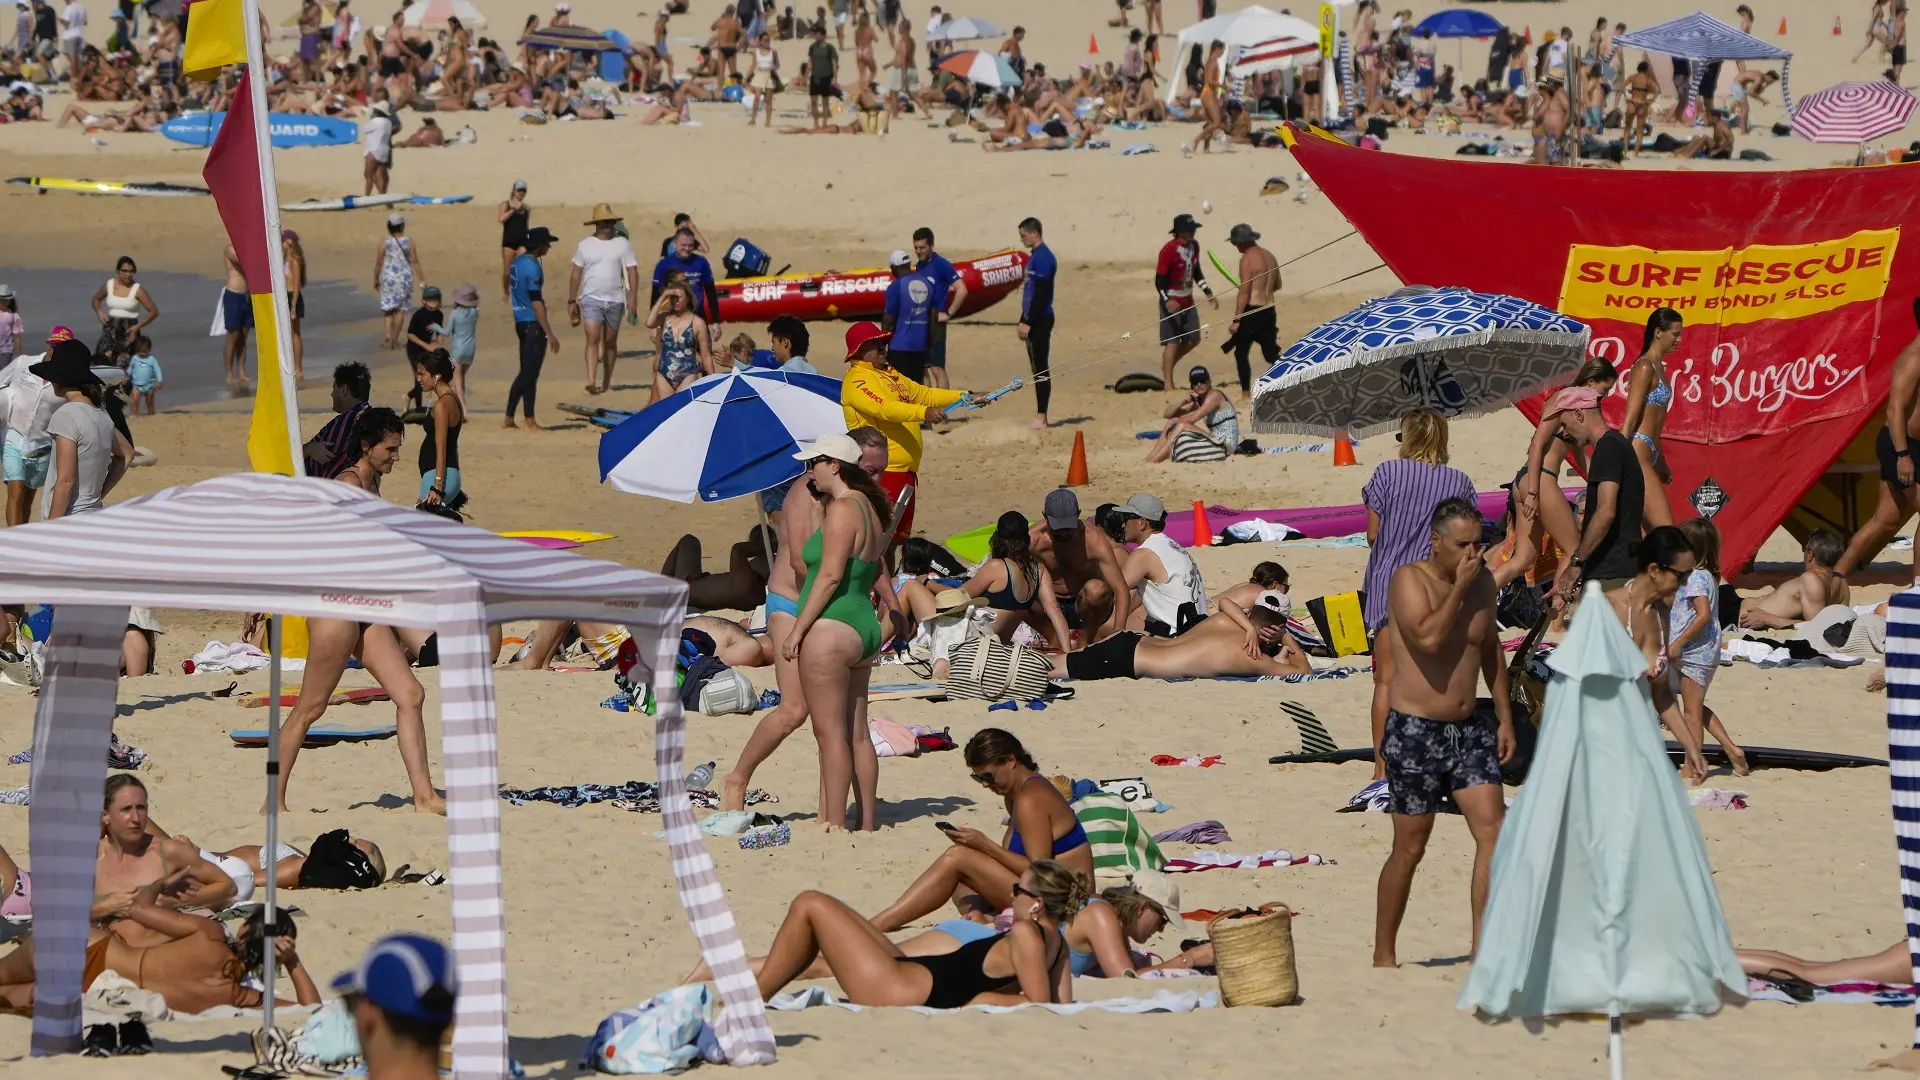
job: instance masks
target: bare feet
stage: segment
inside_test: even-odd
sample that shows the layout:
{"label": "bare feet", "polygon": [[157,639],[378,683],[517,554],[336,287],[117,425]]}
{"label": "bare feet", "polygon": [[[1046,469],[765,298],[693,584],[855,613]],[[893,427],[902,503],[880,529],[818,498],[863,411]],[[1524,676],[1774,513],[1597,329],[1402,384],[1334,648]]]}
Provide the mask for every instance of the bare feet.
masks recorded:
{"label": "bare feet", "polygon": [[1727,744],[1722,747],[1730,759],[1732,774],[1737,777],[1744,777],[1749,775],[1751,771],[1747,758],[1743,750],[1737,746],[1731,744]]}
{"label": "bare feet", "polygon": [[508,416],[504,421],[502,427],[508,429],[514,429],[518,426],[512,417]]}
{"label": "bare feet", "polygon": [[1043,415],[1038,415],[1030,422],[1029,427],[1034,430],[1045,430],[1048,426],[1047,418]]}
{"label": "bare feet", "polygon": [[1376,952],[1372,964],[1373,968],[1392,969],[1398,968],[1397,957],[1391,953],[1384,955]]}
{"label": "bare feet", "polygon": [[1914,1072],[1920,1072],[1920,1049],[1908,1049],[1889,1058],[1877,1060],[1867,1065],[1863,1071],[1875,1071],[1884,1070]]}
{"label": "bare feet", "polygon": [[445,816],[447,812],[446,802],[437,792],[424,800],[417,794],[413,799],[415,811],[423,813],[430,813]]}

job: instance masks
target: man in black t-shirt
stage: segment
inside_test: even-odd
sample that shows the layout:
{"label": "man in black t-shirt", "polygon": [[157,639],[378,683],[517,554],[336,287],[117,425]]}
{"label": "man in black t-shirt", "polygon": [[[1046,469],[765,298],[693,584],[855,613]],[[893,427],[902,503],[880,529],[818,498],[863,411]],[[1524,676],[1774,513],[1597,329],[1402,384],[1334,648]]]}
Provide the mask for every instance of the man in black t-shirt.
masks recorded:
{"label": "man in black t-shirt", "polygon": [[837,50],[826,42],[826,29],[824,25],[815,25],[812,32],[812,41],[808,49],[808,66],[810,113],[815,127],[823,127],[831,122],[832,98],[841,95],[837,85],[838,61]]}
{"label": "man in black t-shirt", "polygon": [[1588,486],[1579,544],[1558,575],[1555,592],[1564,600],[1574,600],[1577,588],[1590,579],[1601,582],[1603,589],[1612,589],[1636,573],[1631,549],[1641,538],[1645,480],[1629,439],[1608,426],[1599,409],[1597,396],[1591,388],[1571,387],[1556,393],[1542,419],[1560,417],[1562,430],[1580,444],[1593,447],[1587,474]]}

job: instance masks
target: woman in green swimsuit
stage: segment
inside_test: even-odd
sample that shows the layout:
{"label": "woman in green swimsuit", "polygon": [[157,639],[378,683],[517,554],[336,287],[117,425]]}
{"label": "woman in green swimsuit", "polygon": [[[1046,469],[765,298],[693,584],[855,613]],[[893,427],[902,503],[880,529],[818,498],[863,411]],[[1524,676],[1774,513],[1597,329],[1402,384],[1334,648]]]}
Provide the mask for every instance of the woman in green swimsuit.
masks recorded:
{"label": "woman in green swimsuit", "polygon": [[882,647],[882,631],[870,597],[889,535],[887,498],[872,478],[859,468],[860,446],[844,434],[827,434],[794,455],[808,464],[804,480],[825,505],[822,524],[801,552],[808,572],[798,600],[799,614],[782,651],[789,660],[798,659],[800,680],[810,710],[821,759],[820,823],[830,828],[844,827],[848,788],[855,788],[859,831],[874,830],[877,799],[878,760],[867,732],[867,696],[871,665]]}

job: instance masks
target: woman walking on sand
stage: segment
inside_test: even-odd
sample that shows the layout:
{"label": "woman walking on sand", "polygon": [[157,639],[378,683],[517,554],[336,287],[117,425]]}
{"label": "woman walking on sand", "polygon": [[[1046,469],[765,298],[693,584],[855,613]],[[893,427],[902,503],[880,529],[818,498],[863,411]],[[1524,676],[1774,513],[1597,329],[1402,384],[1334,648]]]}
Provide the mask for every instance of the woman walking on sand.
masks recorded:
{"label": "woman walking on sand", "polygon": [[531,207],[526,203],[527,185],[524,180],[515,180],[509,198],[498,205],[497,218],[502,227],[501,249],[502,261],[502,301],[509,301],[511,264],[519,253],[525,249]]}
{"label": "woman walking on sand", "polygon": [[375,284],[385,322],[382,349],[398,349],[405,340],[405,322],[412,300],[415,281],[423,279],[418,250],[413,240],[405,235],[406,221],[403,214],[394,211],[387,218],[388,234],[384,239],[377,259]]}
{"label": "woman walking on sand", "polygon": [[1673,523],[1674,517],[1664,487],[1673,478],[1661,447],[1661,435],[1674,398],[1673,386],[1665,361],[1676,346],[1683,330],[1683,317],[1675,310],[1665,307],[1656,309],[1647,319],[1641,355],[1630,369],[1626,410],[1619,430],[1631,440],[1645,479],[1643,522],[1648,530]]}
{"label": "woman walking on sand", "polygon": [[282,251],[285,267],[285,282],[288,293],[289,328],[296,387],[303,378],[303,342],[300,323],[304,317],[304,286],[306,279],[306,263],[297,232],[290,229],[282,229]]}
{"label": "woman walking on sand", "polygon": [[94,353],[111,356],[115,363],[124,368],[132,340],[158,317],[158,307],[152,298],[136,280],[137,266],[130,256],[121,256],[117,263],[115,275],[98,290],[92,300],[92,308],[103,328]]}
{"label": "woman walking on sand", "polygon": [[782,652],[790,660],[796,659],[821,756],[820,823],[835,831],[845,826],[848,789],[855,788],[858,817],[855,830],[870,831],[876,828],[878,760],[867,734],[867,696],[872,664],[882,645],[882,631],[869,597],[890,536],[888,498],[875,481],[860,469],[861,446],[845,434],[826,434],[794,455],[806,464],[807,485],[826,506],[823,523],[802,549],[807,575],[799,596],[799,614]]}
{"label": "woman walking on sand", "polygon": [[432,398],[419,455],[421,476],[419,502],[430,505],[448,505],[457,509],[462,491],[458,442],[466,414],[452,385],[454,367],[446,349],[434,349],[424,355],[416,365],[416,379],[421,390]]}

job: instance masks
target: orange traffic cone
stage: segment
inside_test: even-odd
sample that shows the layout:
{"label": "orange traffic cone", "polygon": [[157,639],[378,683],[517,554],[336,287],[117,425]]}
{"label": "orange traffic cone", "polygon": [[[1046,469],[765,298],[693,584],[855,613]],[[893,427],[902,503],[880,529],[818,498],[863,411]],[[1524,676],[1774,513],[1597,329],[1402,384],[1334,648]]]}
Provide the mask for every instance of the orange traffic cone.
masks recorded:
{"label": "orange traffic cone", "polygon": [[1083,432],[1076,430],[1064,486],[1073,487],[1089,485],[1089,479]]}
{"label": "orange traffic cone", "polygon": [[1208,547],[1213,546],[1212,532],[1208,521],[1204,504],[1202,500],[1195,500],[1193,506],[1193,535],[1191,547]]}
{"label": "orange traffic cone", "polygon": [[1089,39],[1089,55],[1098,55],[1097,38],[1097,34],[1090,34]]}
{"label": "orange traffic cone", "polygon": [[1333,463],[1336,467],[1357,465],[1357,460],[1355,456],[1352,444],[1344,429],[1336,432],[1333,451],[1334,459]]}
{"label": "orange traffic cone", "polygon": [[1787,19],[1783,16],[1780,22],[1779,27],[1777,32],[1779,36],[1785,36],[1787,32]]}
{"label": "orange traffic cone", "polygon": [[1841,18],[1837,15],[1834,20],[1834,24],[1832,32],[1834,36],[1842,36],[1843,32]]}

